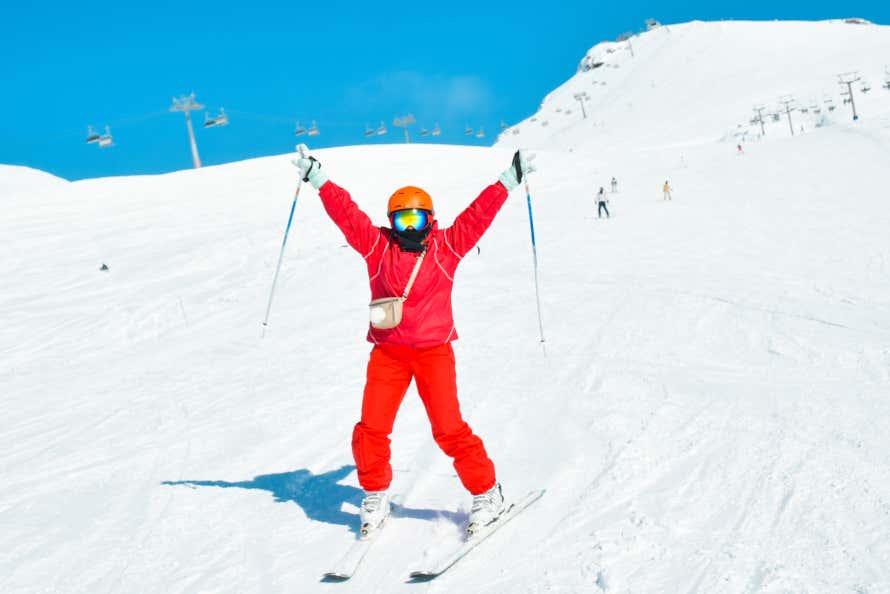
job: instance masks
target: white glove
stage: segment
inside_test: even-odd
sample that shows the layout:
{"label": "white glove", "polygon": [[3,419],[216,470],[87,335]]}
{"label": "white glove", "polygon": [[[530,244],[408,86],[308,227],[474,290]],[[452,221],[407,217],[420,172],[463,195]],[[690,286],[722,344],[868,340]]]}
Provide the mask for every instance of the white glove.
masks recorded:
{"label": "white glove", "polygon": [[509,192],[519,185],[527,174],[536,170],[530,163],[534,158],[534,154],[527,155],[523,150],[516,150],[510,167],[503,172],[499,177],[500,181]]}
{"label": "white glove", "polygon": [[311,183],[314,188],[318,189],[328,181],[328,175],[322,170],[320,161],[308,154],[309,150],[305,144],[301,144],[296,147],[300,157],[291,161],[294,166],[298,168],[302,180]]}

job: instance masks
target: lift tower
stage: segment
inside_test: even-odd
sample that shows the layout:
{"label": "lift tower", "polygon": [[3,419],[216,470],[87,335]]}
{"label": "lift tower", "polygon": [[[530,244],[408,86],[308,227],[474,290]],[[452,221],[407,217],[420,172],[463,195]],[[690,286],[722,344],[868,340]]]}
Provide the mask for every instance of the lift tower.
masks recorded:
{"label": "lift tower", "polygon": [[169,111],[174,112],[184,112],[189,136],[194,168],[201,168],[201,164],[190,116],[190,111],[195,110],[203,110],[205,106],[195,102],[195,93],[193,92],[187,96],[182,96],[178,99],[173,97],[173,105]]}

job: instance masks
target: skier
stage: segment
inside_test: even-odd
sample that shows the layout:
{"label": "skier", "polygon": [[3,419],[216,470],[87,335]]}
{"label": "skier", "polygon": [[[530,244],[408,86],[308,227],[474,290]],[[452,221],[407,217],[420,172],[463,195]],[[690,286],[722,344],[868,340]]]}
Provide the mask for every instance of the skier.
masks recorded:
{"label": "skier", "polygon": [[612,193],[617,193],[617,187],[618,183],[616,178],[613,176],[611,180],[611,189]]}
{"label": "skier", "polygon": [[431,423],[434,440],[450,458],[463,485],[473,496],[468,532],[495,521],[505,510],[504,496],[493,465],[482,442],[462,417],[457,394],[454,353],[450,342],[458,338],[452,316],[451,296],[454,274],[461,259],[474,247],[522,177],[532,170],[522,153],[517,151],[509,168],[502,172],[498,181],[488,187],[445,229],[439,228],[430,194],[418,187],[408,186],[396,190],[388,200],[387,214],[391,227],[379,227],[353,202],[348,192],[330,181],[320,162],[310,156],[293,161],[303,178],[317,189],[327,214],[342,231],[348,243],[365,258],[372,296],[368,341],[373,343],[367,368],[360,421],[353,427],[352,448],[360,485],[366,491],[360,510],[363,536],[380,527],[390,512],[389,488],[391,483],[390,438],[396,414],[413,377]]}
{"label": "skier", "polygon": [[672,200],[671,193],[671,189],[672,189],[668,181],[666,180],[663,186],[663,200]]}
{"label": "skier", "polygon": [[743,148],[741,144],[737,144],[737,154],[740,155],[744,154]]}
{"label": "skier", "polygon": [[608,201],[603,187],[600,187],[597,197],[598,207],[598,218],[601,218],[603,210],[605,210],[607,218],[610,218],[610,214],[606,204]]}

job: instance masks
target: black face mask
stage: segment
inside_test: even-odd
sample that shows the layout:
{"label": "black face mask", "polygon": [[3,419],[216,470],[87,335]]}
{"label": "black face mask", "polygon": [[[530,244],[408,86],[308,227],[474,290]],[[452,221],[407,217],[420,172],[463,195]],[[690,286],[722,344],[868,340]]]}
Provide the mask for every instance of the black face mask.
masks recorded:
{"label": "black face mask", "polygon": [[393,229],[393,233],[402,251],[413,252],[420,252],[424,251],[425,247],[423,243],[430,231],[432,226],[430,225],[421,230],[410,229],[400,232]]}

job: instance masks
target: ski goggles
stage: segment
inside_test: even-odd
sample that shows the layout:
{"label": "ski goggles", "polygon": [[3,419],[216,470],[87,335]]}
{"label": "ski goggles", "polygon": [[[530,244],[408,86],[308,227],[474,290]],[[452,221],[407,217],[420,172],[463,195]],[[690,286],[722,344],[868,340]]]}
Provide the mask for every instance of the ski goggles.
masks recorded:
{"label": "ski goggles", "polygon": [[421,230],[426,228],[430,222],[430,212],[420,209],[404,209],[391,213],[391,219],[394,229],[399,232],[403,232],[411,228],[415,230]]}

